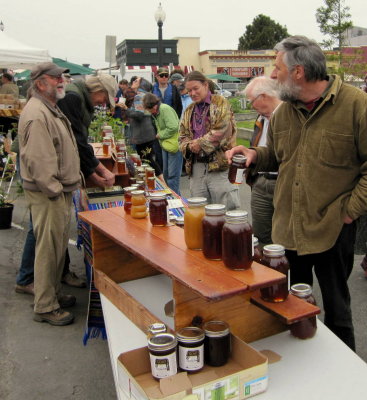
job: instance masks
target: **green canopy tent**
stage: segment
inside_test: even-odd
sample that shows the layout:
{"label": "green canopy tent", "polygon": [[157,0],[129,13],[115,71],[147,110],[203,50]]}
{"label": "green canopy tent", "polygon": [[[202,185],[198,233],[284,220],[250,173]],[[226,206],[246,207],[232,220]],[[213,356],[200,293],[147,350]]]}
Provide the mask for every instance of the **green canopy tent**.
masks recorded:
{"label": "green canopy tent", "polygon": [[215,79],[219,81],[237,82],[241,82],[241,80],[240,79],[227,74],[210,74],[212,75],[207,75],[207,78],[211,79]]}
{"label": "green canopy tent", "polygon": [[[72,63],[68,61],[58,58],[52,58],[52,62],[53,62],[60,67],[64,68],[68,68],[70,71],[69,73],[72,75],[87,75],[92,74],[96,71],[95,70],[78,64]],[[14,75],[18,79],[29,79],[30,74],[30,70],[26,70],[22,72]]]}

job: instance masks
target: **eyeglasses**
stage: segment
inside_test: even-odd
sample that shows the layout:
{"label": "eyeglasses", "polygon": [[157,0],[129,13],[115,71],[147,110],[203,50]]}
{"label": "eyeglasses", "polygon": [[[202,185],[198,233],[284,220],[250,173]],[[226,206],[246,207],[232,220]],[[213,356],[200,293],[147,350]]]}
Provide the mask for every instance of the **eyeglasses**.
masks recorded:
{"label": "eyeglasses", "polygon": [[164,76],[164,78],[168,78],[169,74],[168,76],[168,73],[163,73],[158,75],[163,78]]}
{"label": "eyeglasses", "polygon": [[258,95],[252,100],[249,100],[248,103],[252,106],[259,97],[263,95],[262,93]]}

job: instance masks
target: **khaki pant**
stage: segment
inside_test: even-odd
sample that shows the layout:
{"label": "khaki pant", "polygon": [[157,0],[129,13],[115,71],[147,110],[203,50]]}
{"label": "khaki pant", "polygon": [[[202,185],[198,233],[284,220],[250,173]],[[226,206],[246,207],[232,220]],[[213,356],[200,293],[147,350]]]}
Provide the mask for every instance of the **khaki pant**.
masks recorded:
{"label": "khaki pant", "polygon": [[55,200],[50,200],[47,196],[40,192],[34,192],[25,190],[25,197],[29,204],[33,223],[34,233],[36,240],[34,276],[34,289],[35,293],[34,306],[34,311],[38,313],[46,313],[60,308],[57,298],[60,297],[62,271],[64,266],[65,252],[68,244],[71,210],[72,193],[63,193]]}

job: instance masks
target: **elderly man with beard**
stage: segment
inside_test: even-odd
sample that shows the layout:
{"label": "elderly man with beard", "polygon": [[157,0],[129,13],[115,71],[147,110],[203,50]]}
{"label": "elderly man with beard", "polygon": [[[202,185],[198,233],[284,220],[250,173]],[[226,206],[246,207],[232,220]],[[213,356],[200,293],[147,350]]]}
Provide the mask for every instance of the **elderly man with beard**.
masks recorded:
{"label": "elderly man with beard", "polygon": [[76,144],[70,123],[57,105],[57,101],[65,96],[63,78],[62,74],[69,71],[52,63],[48,62],[35,66],[31,72],[32,84],[30,98],[21,114],[19,127],[20,163],[26,200],[28,201],[33,222],[34,233],[36,240],[34,282],[34,320],[38,322],[47,322],[53,325],[67,325],[73,321],[74,315],[61,308],[75,305],[75,296],[61,294],[61,277],[64,265],[64,259],[69,237],[69,229],[71,212],[72,192],[80,186],[80,163]]}
{"label": "elderly man with beard", "polygon": [[247,166],[257,171],[279,170],[275,192],[272,237],[274,242],[284,246],[290,265],[291,284],[302,282],[312,284],[313,268],[320,286],[325,313],[325,324],[354,351],[355,342],[350,303],[350,296],[347,281],[353,267],[353,252],[356,230],[355,221],[367,211],[367,95],[357,88],[343,83],[339,76],[327,75],[325,57],[317,43],[303,36],[292,36],[276,45],[277,57],[271,77],[277,81],[280,98],[284,101],[270,120],[267,147],[250,148],[238,147],[227,152],[228,160],[237,152],[247,155]]}

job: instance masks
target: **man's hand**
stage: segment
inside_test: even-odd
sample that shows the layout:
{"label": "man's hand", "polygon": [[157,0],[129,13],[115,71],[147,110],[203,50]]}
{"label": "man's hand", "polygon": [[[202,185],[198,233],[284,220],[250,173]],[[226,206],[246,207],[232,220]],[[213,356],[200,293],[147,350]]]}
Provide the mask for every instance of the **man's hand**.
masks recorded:
{"label": "man's hand", "polygon": [[247,157],[246,166],[247,167],[248,167],[252,164],[256,164],[257,158],[257,154],[255,150],[246,148],[245,146],[240,145],[234,147],[230,150],[226,151],[225,155],[229,164],[233,163],[232,162],[232,157],[236,154],[242,154]]}
{"label": "man's hand", "polygon": [[99,163],[95,170],[95,171],[90,177],[101,187],[112,187],[115,181],[115,175],[111,172],[101,163]]}
{"label": "man's hand", "polygon": [[200,152],[201,148],[201,147],[197,139],[193,140],[189,145],[189,148],[192,153],[198,154]]}

